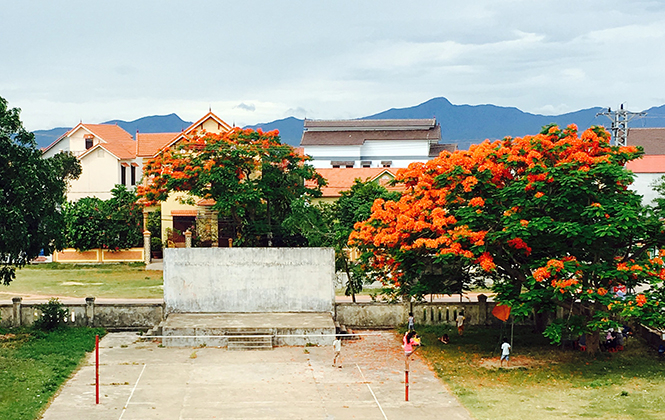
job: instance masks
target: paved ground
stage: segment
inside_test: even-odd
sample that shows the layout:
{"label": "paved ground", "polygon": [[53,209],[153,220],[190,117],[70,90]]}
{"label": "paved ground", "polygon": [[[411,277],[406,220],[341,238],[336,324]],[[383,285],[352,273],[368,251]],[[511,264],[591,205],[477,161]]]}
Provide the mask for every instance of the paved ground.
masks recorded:
{"label": "paved ground", "polygon": [[416,355],[411,363],[409,403],[404,401],[404,360],[398,336],[385,332],[381,335],[365,336],[356,342],[343,342],[343,369],[331,367],[332,347],[280,347],[270,351],[229,351],[219,348],[161,348],[155,343],[137,342],[137,336],[131,333],[110,334],[101,341],[101,403],[95,406],[94,381],[94,355],[90,355],[88,361],[64,387],[43,416],[44,420],[92,419],[96,420],[205,419],[397,419],[410,418],[422,420],[437,419],[472,419],[466,409],[452,396],[425,363]]}

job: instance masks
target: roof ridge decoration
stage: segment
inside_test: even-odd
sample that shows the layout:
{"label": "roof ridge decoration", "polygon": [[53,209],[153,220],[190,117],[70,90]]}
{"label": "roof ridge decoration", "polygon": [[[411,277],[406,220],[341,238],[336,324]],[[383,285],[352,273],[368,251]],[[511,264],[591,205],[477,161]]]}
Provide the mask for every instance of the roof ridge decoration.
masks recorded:
{"label": "roof ridge decoration", "polygon": [[214,120],[219,124],[220,128],[226,131],[230,131],[233,127],[224,121],[211,111],[205,114],[205,115],[185,129],[170,142],[165,145],[156,152],[153,156],[155,156],[164,150],[170,147],[182,138],[198,128],[200,126],[206,121],[210,119]]}

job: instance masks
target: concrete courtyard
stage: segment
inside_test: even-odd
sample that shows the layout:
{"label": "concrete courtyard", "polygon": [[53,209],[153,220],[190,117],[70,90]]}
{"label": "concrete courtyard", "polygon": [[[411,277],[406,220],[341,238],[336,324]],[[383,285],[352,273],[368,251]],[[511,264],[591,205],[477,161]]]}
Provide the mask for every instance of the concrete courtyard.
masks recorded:
{"label": "concrete courtyard", "polygon": [[470,415],[417,354],[411,363],[409,403],[404,400],[404,360],[399,338],[392,332],[365,331],[362,339],[354,341],[345,341],[342,349],[343,368],[332,367],[332,347],[278,347],[271,351],[229,351],[223,348],[164,348],[153,342],[142,342],[135,333],[112,333],[103,338],[100,345],[100,405],[95,404],[94,354],[90,355],[82,368],[69,380],[44,414],[43,420],[88,419],[103,420],[276,419],[391,419],[416,418],[420,420],[439,419],[472,419]]}

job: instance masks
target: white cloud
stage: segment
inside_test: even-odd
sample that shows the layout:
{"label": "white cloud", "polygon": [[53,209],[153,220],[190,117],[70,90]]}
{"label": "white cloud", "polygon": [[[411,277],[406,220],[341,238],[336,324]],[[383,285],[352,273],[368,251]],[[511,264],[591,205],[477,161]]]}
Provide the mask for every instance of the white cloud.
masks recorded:
{"label": "white cloud", "polygon": [[0,67],[0,95],[24,110],[22,116],[29,129],[41,129],[83,121],[96,122],[175,112],[184,119],[196,120],[211,108],[222,118],[240,125],[269,121],[291,115],[312,118],[355,118],[392,108],[411,106],[441,95],[457,104],[492,103],[538,113],[561,113],[594,106],[614,106],[623,101],[637,111],[662,104],[664,56],[658,50],[665,40],[665,3],[652,1],[633,1],[628,8],[624,1],[584,2],[569,0],[522,0],[461,2],[449,0],[429,0],[413,5],[398,1],[366,2],[343,0],[335,2],[195,2],[139,2],[120,0],[110,3],[4,2],[1,32],[5,62]]}

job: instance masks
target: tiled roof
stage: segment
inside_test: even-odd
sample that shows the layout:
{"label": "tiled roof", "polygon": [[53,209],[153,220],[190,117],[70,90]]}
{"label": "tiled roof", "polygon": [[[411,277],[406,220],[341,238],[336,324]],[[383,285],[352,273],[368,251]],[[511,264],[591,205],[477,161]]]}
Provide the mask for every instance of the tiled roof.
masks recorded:
{"label": "tiled roof", "polygon": [[113,124],[81,124],[81,126],[85,128],[91,132],[96,136],[108,142],[120,140],[121,141],[134,141],[131,135],[123,129],[117,125]]}
{"label": "tiled roof", "polygon": [[148,157],[153,156],[163,147],[173,141],[173,140],[182,133],[138,133],[137,135],[137,156],[142,157]]}
{"label": "tiled roof", "polygon": [[665,128],[629,128],[628,133],[627,144],[633,146],[642,146],[646,155],[665,155]]}
{"label": "tiled roof", "polygon": [[415,129],[401,130],[368,130],[348,131],[344,130],[340,131],[304,131],[300,145],[303,146],[328,145],[361,145],[368,140],[388,140],[399,141],[422,140],[427,140],[433,143],[438,143],[441,138],[441,130],[438,125],[428,129],[419,130]]}
{"label": "tiled roof", "polygon": [[304,128],[309,131],[328,130],[341,131],[350,130],[348,131],[367,130],[387,130],[420,129],[426,129],[436,127],[436,119],[397,119],[355,120],[313,120],[305,119],[304,124]]}
{"label": "tiled roof", "polygon": [[[329,182],[327,185],[321,188],[323,197],[340,197],[340,192],[350,190],[355,180],[359,179],[364,182],[370,180],[378,179],[383,173],[389,173],[391,178],[395,178],[396,170],[392,168],[321,168],[316,171]],[[398,187],[386,187],[390,190],[402,190]]]}
{"label": "tiled roof", "polygon": [[430,147],[429,157],[437,157],[441,152],[446,151],[450,152],[451,153],[455,152],[457,149],[457,144],[445,144],[440,143],[436,144],[432,144]]}
{"label": "tiled roof", "polygon": [[136,142],[133,140],[125,141],[121,141],[118,140],[109,142],[105,143],[99,143],[86,151],[77,157],[80,159],[89,154],[96,149],[101,148],[106,150],[111,153],[119,159],[127,160],[128,159],[134,159],[136,156]]}
{"label": "tiled roof", "polygon": [[[170,147],[183,137],[199,129],[207,120],[211,119],[218,123],[220,130],[230,131],[233,127],[231,126],[216,115],[211,111],[210,111],[197,121],[192,124],[181,133],[180,133],[165,144],[162,148]],[[153,156],[157,154],[159,150],[156,150]]]}
{"label": "tiled roof", "polygon": [[52,148],[63,139],[69,137],[75,132],[82,128],[87,131],[106,142],[119,141],[134,141],[131,135],[119,126],[114,124],[86,124],[80,123],[65,133],[48,146],[42,150],[42,154]]}
{"label": "tiled roof", "polygon": [[635,173],[665,173],[665,154],[661,155],[651,154],[653,155],[646,155],[639,159],[631,161],[626,164],[626,169],[630,170]]}

